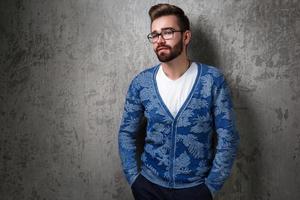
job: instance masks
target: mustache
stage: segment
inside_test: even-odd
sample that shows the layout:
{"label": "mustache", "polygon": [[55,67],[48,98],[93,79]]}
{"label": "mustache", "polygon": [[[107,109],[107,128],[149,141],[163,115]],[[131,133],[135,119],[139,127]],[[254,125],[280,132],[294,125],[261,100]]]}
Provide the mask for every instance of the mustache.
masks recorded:
{"label": "mustache", "polygon": [[163,48],[166,48],[171,49],[171,47],[167,45],[161,45],[157,47],[156,50],[157,51],[158,51]]}

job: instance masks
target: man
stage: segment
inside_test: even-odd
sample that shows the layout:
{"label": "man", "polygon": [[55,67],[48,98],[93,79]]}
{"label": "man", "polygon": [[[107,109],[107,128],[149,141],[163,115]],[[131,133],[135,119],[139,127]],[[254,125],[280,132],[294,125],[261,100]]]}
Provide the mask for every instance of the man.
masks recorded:
{"label": "man", "polygon": [[[229,176],[236,153],[239,139],[235,126],[233,109],[228,87],[222,74],[216,68],[199,63],[191,62],[187,55],[187,47],[191,39],[191,34],[189,21],[182,9],[170,4],[159,4],[151,7],[149,13],[151,20],[151,32],[148,37],[158,58],[161,63],[142,72],[135,77],[130,84],[126,99],[124,111],[119,132],[119,151],[125,175],[131,187],[135,199],[146,200],[166,199],[171,200],[175,199],[182,200],[207,200],[212,199],[215,193],[220,190],[224,182]],[[140,125],[145,116],[147,123],[144,150],[141,157],[141,171],[138,170],[136,158],[136,146],[135,141],[138,134]],[[217,144],[213,145],[213,134],[217,134]]]}

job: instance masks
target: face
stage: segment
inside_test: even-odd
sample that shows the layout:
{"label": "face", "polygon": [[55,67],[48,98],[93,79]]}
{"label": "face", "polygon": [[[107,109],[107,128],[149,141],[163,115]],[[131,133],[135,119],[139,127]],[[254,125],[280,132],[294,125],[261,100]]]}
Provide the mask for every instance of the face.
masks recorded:
{"label": "face", "polygon": [[[174,35],[172,39],[166,40],[160,36],[157,42],[153,44],[153,48],[160,62],[168,62],[179,56],[183,51],[184,46],[183,33],[181,32],[174,32]],[[151,32],[161,33],[162,29],[171,28],[175,30],[180,30],[180,28],[177,21],[177,17],[172,15],[168,15],[170,16],[163,16],[156,19],[152,22],[151,28]]]}

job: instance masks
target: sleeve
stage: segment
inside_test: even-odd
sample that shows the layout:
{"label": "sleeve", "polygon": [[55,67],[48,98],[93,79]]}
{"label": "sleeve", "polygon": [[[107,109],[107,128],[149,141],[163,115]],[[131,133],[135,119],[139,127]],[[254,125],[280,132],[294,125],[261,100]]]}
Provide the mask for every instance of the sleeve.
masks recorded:
{"label": "sleeve", "polygon": [[132,184],[138,175],[138,168],[136,156],[136,139],[140,126],[141,122],[143,118],[144,108],[141,102],[139,95],[138,85],[134,79],[131,83],[127,92],[122,119],[121,122],[118,135],[118,139],[119,153],[122,165],[123,170],[126,178],[129,184],[132,185]]}
{"label": "sleeve", "polygon": [[220,190],[227,178],[229,177],[234,160],[236,156],[237,151],[239,142],[239,137],[238,132],[235,125],[235,116],[231,99],[230,94],[229,88],[223,76],[221,76],[220,84],[213,89],[213,110],[214,122],[215,130],[217,134],[217,142],[215,151],[215,155],[210,173],[208,175],[205,182],[207,186],[210,190],[213,196],[214,196],[216,192]]}

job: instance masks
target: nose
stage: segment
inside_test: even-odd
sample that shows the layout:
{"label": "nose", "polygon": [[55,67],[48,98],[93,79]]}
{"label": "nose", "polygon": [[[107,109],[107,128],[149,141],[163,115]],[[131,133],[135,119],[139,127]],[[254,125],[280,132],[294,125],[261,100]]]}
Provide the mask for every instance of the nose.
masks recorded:
{"label": "nose", "polygon": [[158,44],[165,43],[165,40],[162,35],[159,35],[158,38],[157,42]]}

